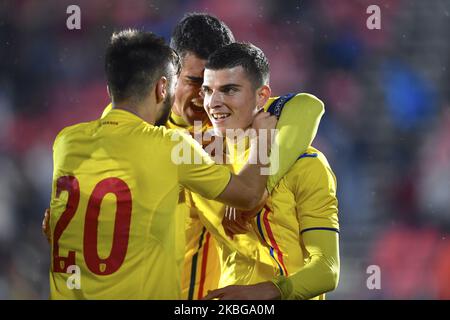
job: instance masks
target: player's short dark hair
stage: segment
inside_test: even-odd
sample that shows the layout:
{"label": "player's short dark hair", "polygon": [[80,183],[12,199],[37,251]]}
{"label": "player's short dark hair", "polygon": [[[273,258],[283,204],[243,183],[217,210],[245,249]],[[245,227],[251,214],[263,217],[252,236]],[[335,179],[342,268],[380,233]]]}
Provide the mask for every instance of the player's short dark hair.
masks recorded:
{"label": "player's short dark hair", "polygon": [[242,43],[236,42],[223,47],[214,52],[208,59],[206,66],[207,69],[214,70],[228,69],[240,66],[243,68],[252,84],[256,88],[269,83],[269,63],[264,53],[261,49],[250,43]]}
{"label": "player's short dark hair", "polygon": [[179,58],[176,52],[165,43],[164,39],[150,32],[139,31],[134,29],[127,29],[113,34],[106,51],[105,66],[107,81],[113,101],[123,101],[128,99],[132,99],[138,101],[142,100],[148,93],[149,88],[162,76],[168,76],[168,66],[172,63],[178,73],[180,66]]}
{"label": "player's short dark hair", "polygon": [[187,13],[176,26],[173,31],[170,43],[171,47],[176,50],[179,55],[183,57],[189,52],[194,53],[198,58],[206,60],[212,53],[221,47],[229,44],[235,41],[233,34],[230,29],[225,23],[214,16],[204,13]]}

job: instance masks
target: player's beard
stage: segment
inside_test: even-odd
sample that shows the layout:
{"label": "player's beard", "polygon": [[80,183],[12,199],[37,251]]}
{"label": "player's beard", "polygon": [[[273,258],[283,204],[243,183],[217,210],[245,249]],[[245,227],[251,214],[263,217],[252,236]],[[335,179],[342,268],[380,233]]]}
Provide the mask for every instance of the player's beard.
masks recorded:
{"label": "player's beard", "polygon": [[161,109],[160,115],[158,119],[156,120],[155,125],[156,126],[163,126],[167,123],[171,110],[173,102],[173,97],[169,96],[164,100],[163,105]]}

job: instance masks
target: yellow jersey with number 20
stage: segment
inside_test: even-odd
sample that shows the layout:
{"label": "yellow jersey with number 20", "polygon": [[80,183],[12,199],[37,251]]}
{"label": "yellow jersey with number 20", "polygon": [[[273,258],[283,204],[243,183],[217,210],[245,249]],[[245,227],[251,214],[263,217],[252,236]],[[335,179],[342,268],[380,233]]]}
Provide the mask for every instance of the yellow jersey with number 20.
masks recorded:
{"label": "yellow jersey with number 20", "polygon": [[[176,248],[181,244],[176,239],[176,219],[185,219],[175,215],[181,185],[210,199],[214,199],[224,190],[230,179],[230,171],[225,167],[216,165],[192,138],[176,131],[151,125],[129,112],[113,108],[101,119],[68,127],[61,131],[54,142],[54,168],[51,204],[52,253],[50,277],[50,298],[55,299],[180,299],[180,277],[182,265],[178,255],[184,248]],[[202,159],[201,163],[194,164],[190,161],[173,161],[173,149],[179,143],[187,143],[191,159]]]}

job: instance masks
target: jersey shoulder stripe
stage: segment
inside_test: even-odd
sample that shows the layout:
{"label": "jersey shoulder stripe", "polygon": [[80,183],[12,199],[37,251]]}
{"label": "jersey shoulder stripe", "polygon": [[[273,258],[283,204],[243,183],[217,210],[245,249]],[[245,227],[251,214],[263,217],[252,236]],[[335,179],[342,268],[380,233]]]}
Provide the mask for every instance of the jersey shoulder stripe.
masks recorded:
{"label": "jersey shoulder stripe", "polygon": [[287,102],[295,96],[295,94],[291,93],[281,96],[272,102],[266,111],[276,116],[279,120],[279,118],[283,109]]}

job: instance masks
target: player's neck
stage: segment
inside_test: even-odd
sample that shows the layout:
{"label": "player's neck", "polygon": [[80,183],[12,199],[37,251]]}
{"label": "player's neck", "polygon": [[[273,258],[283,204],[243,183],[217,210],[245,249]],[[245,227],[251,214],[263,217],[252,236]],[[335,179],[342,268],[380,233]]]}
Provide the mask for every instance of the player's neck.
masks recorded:
{"label": "player's neck", "polygon": [[149,107],[145,100],[143,102],[139,103],[132,103],[128,101],[125,101],[118,103],[113,102],[112,107],[114,109],[119,109],[127,111],[134,114],[150,124],[154,125],[156,120],[156,108]]}
{"label": "player's neck", "polygon": [[172,111],[171,109],[173,115],[177,116],[180,120],[184,118],[182,116],[183,112],[182,109],[182,105],[175,101],[173,104],[172,109]]}

